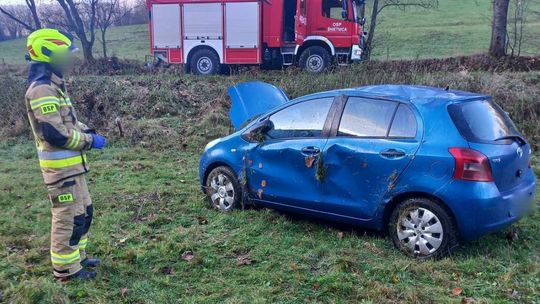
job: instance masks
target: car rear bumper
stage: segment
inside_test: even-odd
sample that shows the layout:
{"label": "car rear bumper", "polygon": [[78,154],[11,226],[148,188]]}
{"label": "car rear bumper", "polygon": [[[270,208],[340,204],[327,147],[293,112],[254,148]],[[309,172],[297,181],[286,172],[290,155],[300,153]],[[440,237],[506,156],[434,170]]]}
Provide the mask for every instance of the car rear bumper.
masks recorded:
{"label": "car rear bumper", "polygon": [[534,207],[536,186],[534,176],[529,180],[512,189],[501,194],[493,183],[487,183],[483,185],[481,189],[475,189],[474,192],[479,195],[467,200],[462,200],[459,207],[454,210],[457,218],[462,240],[472,240],[486,234],[504,229],[520,219],[524,216],[533,211]]}

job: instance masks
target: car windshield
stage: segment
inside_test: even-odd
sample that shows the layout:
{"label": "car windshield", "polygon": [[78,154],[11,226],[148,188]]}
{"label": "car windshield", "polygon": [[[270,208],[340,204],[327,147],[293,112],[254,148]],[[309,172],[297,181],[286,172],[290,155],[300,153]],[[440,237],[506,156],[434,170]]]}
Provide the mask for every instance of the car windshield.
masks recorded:
{"label": "car windshield", "polygon": [[478,100],[451,105],[448,109],[452,119],[460,132],[468,141],[479,142],[493,142],[509,136],[519,136],[519,133],[511,119],[497,104],[490,100]]}

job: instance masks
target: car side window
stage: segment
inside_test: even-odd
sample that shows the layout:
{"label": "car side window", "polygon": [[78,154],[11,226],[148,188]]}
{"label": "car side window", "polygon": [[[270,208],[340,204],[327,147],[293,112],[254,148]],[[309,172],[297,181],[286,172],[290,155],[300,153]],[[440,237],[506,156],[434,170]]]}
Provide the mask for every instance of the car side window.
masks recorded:
{"label": "car side window", "polygon": [[288,107],[277,112],[271,115],[269,119],[273,124],[273,129],[267,132],[268,137],[276,139],[287,138],[310,137],[318,137],[322,136],[322,132],[326,118],[333,101],[333,97],[327,97],[329,98],[324,98],[305,101]]}
{"label": "car side window", "polygon": [[411,109],[407,106],[401,103],[398,108],[391,126],[389,137],[412,138],[416,137],[417,128],[417,124],[415,116]]}
{"label": "car side window", "polygon": [[337,136],[375,137],[386,137],[397,103],[389,101],[368,99],[359,97],[350,97],[347,101],[341,120]]}

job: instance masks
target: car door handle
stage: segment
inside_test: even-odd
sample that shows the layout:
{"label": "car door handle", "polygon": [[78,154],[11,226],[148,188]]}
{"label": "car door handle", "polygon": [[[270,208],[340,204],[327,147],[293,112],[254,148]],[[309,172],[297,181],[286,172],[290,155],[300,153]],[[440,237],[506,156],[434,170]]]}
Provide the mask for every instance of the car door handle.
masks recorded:
{"label": "car door handle", "polygon": [[405,156],[406,154],[405,152],[397,149],[389,149],[385,150],[380,152],[380,153],[383,157],[390,158],[397,158]]}
{"label": "car door handle", "polygon": [[320,153],[320,149],[316,147],[310,146],[309,147],[305,147],[301,149],[302,153],[305,155],[311,155],[318,154]]}

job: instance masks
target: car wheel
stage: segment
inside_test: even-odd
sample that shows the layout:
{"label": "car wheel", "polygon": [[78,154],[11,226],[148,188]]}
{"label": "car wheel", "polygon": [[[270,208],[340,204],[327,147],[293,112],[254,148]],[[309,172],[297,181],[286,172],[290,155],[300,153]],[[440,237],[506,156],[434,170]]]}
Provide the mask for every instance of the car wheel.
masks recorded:
{"label": "car wheel", "polygon": [[193,74],[200,75],[213,75],[218,74],[221,69],[221,65],[219,61],[219,58],[216,53],[209,49],[201,49],[196,51],[193,55],[190,60],[190,70]]}
{"label": "car wheel", "polygon": [[423,198],[412,198],[400,203],[393,211],[389,219],[388,230],[394,244],[399,250],[408,255],[423,259],[442,257],[448,255],[457,244],[457,231],[452,217],[439,203],[434,200]]}
{"label": "car wheel", "polygon": [[206,187],[206,192],[212,207],[224,212],[227,212],[237,208],[240,204],[242,199],[242,193],[240,184],[236,176],[230,168],[223,166],[221,166],[214,169],[209,173],[205,183]]}
{"label": "car wheel", "polygon": [[320,46],[312,46],[305,49],[300,56],[299,61],[300,67],[310,73],[314,73],[315,74],[324,72],[329,66],[331,61],[331,57],[328,51],[324,48]]}

